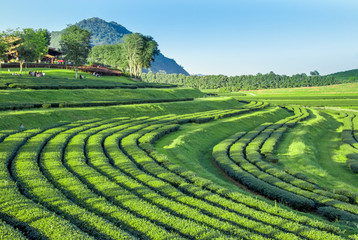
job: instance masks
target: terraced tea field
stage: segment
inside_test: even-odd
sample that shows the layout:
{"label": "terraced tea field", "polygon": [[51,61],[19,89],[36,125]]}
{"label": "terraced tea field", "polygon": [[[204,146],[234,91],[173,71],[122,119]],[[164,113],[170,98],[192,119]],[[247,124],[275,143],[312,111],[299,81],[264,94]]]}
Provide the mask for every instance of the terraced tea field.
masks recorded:
{"label": "terraced tea field", "polygon": [[[240,102],[231,97],[197,98],[205,96],[197,90],[176,88],[170,89],[114,89],[107,93],[100,89],[26,90],[7,87],[0,92],[1,104],[24,104],[60,102],[119,101],[132,100],[126,104],[109,105],[49,106],[12,110],[3,109],[0,113],[0,216],[1,239],[358,239],[358,184],[356,175],[358,150],[357,134],[358,120],[356,112],[341,110],[325,110],[300,106],[276,105],[261,101]],[[135,102],[136,98],[152,100],[152,102]],[[21,122],[26,129],[18,129]],[[189,97],[191,101],[181,101]]]}

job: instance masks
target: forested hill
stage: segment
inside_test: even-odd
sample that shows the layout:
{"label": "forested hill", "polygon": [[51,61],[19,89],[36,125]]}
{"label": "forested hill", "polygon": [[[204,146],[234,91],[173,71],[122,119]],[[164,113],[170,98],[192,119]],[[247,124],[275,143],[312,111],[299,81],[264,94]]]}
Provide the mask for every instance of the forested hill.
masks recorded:
{"label": "forested hill", "polygon": [[[103,45],[120,43],[123,35],[133,33],[127,29],[123,26],[115,22],[107,22],[99,18],[92,18],[83,20],[75,24],[82,28],[88,30],[92,32],[91,43],[92,46],[96,46]],[[161,53],[155,57],[155,61],[151,63],[151,69],[149,69],[155,73],[160,71],[164,71],[169,74],[174,73],[188,75],[190,74],[186,71],[185,71],[183,67],[177,64],[175,60],[166,57]],[[61,38],[62,31],[51,32],[51,47],[59,48],[59,42]]]}
{"label": "forested hill", "polygon": [[329,75],[332,76],[339,80],[344,81],[358,81],[358,69],[354,69],[352,70],[344,71],[331,74]]}

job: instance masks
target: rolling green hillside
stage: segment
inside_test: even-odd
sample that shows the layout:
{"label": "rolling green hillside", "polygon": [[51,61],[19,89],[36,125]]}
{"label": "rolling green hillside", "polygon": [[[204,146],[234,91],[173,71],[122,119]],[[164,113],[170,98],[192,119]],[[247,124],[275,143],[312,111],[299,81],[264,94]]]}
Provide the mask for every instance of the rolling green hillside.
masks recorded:
{"label": "rolling green hillside", "polygon": [[[338,84],[329,86],[296,88],[282,89],[268,89],[262,90],[242,91],[234,93],[217,93],[221,96],[231,96],[243,101],[263,101],[281,105],[297,105],[313,107],[337,107],[353,109],[358,109],[358,83],[347,83],[345,84]],[[205,92],[211,92],[210,90]]]}
{"label": "rolling green hillside", "polygon": [[341,81],[358,81],[358,69],[354,69],[352,70],[344,71],[331,74],[329,75],[333,76]]}
{"label": "rolling green hillside", "polygon": [[[234,93],[211,97],[196,89],[135,82],[125,77],[109,77],[97,78],[86,74],[87,79],[75,80],[71,70],[36,69],[46,73],[44,78],[32,78],[26,75],[13,75],[7,72],[0,72],[0,106],[26,106],[0,110],[0,223],[1,239],[217,239],[320,239],[358,239],[358,114],[352,109],[338,108],[343,100],[355,107],[356,83],[317,88],[283,89]],[[318,106],[338,101],[334,108],[303,107],[307,98]]]}

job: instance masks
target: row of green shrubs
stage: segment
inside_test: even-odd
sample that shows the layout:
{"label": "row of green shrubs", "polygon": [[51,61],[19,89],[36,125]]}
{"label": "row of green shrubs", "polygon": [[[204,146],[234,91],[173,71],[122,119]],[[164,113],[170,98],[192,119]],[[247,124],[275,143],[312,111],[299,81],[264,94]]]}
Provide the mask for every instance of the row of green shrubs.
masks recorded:
{"label": "row of green shrubs", "polygon": [[347,167],[355,173],[358,173],[358,119],[355,113],[349,113],[341,112],[339,117],[343,118],[343,128],[341,138],[342,136],[342,142],[351,146],[351,153],[347,154],[346,157],[347,158],[346,163]]}
{"label": "row of green shrubs", "polygon": [[[68,239],[72,237],[80,239],[103,238],[129,238],[133,235],[139,238],[168,238],[187,237],[196,239],[221,237],[226,238],[228,234],[243,238],[262,239],[269,237],[280,239],[298,239],[297,235],[311,239],[339,239],[341,238],[324,231],[338,232],[336,228],[270,205],[256,199],[227,190],[205,179],[200,178],[190,171],[181,168],[172,163],[162,155],[157,154],[148,142],[154,142],[148,134],[162,136],[178,129],[181,117],[165,116],[156,118],[133,121],[124,118],[118,123],[114,120],[95,122],[82,122],[41,132],[29,130],[4,139],[5,145],[0,145],[13,154],[8,158],[10,162],[15,158],[11,168],[18,183],[35,202],[43,204],[53,211],[67,219],[67,224],[73,225],[77,232],[72,236],[73,230],[60,228],[51,221],[48,225],[40,226],[30,222],[31,227],[27,224],[26,215],[13,223],[22,224],[24,231],[39,238],[55,238]],[[216,111],[184,115],[188,122],[196,122],[195,118],[202,119],[214,119],[240,113],[240,109],[230,111]],[[112,176],[107,179],[95,172],[87,164],[93,167],[98,155],[93,155],[102,151],[108,158],[96,163],[97,168],[106,163],[107,169],[112,167]],[[142,205],[146,200],[171,214],[151,216],[162,211],[148,205]],[[39,156],[40,170],[48,180],[45,180],[36,167],[35,155]],[[100,138],[93,142],[90,136],[103,133],[106,139]],[[9,169],[4,163],[1,176],[5,176]],[[149,187],[149,192],[138,193],[144,187]],[[137,199],[138,194],[144,199],[131,202],[130,199]],[[104,225],[100,227],[104,220],[115,224]],[[117,226],[126,231],[114,232]],[[178,222],[179,218],[191,220],[184,224],[185,220]],[[58,190],[50,186],[46,181],[51,182]],[[127,190],[132,184],[136,184],[131,191]],[[71,200],[75,205],[70,204],[65,198]],[[57,191],[61,192],[59,196],[53,194]],[[87,234],[75,227],[81,227]],[[88,225],[92,220],[97,223]],[[76,214],[85,214],[75,218]],[[123,187],[128,191],[122,190],[119,186]],[[52,197],[58,201],[50,201]],[[20,144],[12,147],[15,142]],[[96,144],[96,149],[90,144]],[[61,236],[61,231],[67,231]],[[94,213],[88,215],[86,211]],[[52,230],[55,235],[50,235]],[[24,210],[29,211],[25,206]]]}
{"label": "row of green shrubs", "polygon": [[[331,206],[336,208],[336,212],[342,212],[348,214],[340,214],[336,216],[351,217],[344,220],[350,220],[357,221],[357,210],[356,206],[349,204],[350,199],[343,195],[329,192],[324,189],[320,189],[310,182],[305,181],[292,175],[278,169],[262,159],[260,151],[261,147],[274,131],[275,129],[279,129],[284,125],[291,127],[299,121],[306,118],[309,115],[303,111],[304,114],[300,114],[296,111],[295,118],[290,117],[275,124],[264,124],[249,133],[239,133],[227,142],[221,143],[224,145],[219,144],[218,149],[214,148],[214,156],[218,164],[230,175],[252,189],[266,196],[280,201],[285,202],[293,207],[303,210],[312,210],[317,209],[322,206]],[[219,154],[215,153],[219,149],[223,148]],[[345,203],[340,201],[347,201]]]}
{"label": "row of green shrubs", "polygon": [[134,104],[153,103],[164,103],[168,102],[187,101],[192,101],[195,99],[193,98],[173,98],[171,99],[134,99],[130,100],[112,101],[90,102],[75,102],[59,103],[29,104],[23,103],[25,104],[1,104],[0,107],[0,111],[15,110],[29,109],[36,108],[58,108],[81,107],[92,107],[103,106],[126,105]]}
{"label": "row of green shrubs", "polygon": [[[139,146],[160,165],[164,167],[170,172],[164,173],[166,177],[163,179],[170,182],[175,185],[175,182],[171,182],[176,178],[175,176],[169,177],[169,173],[175,169],[176,171],[180,171],[177,166],[173,164],[163,155],[157,153],[151,144],[162,136],[171,132],[172,131],[176,131],[179,127],[176,125],[168,125],[155,129],[154,125],[153,128],[155,130],[150,130],[145,134],[139,138]],[[222,203],[227,201],[224,199],[219,197],[218,198],[216,194],[209,197],[209,192],[205,192],[202,188],[194,187],[191,185],[186,184],[179,186],[182,191],[193,196],[198,196],[196,192],[201,193],[200,195],[205,197],[207,200],[213,204],[219,204],[226,208],[229,207],[226,205]],[[286,229],[283,231],[290,231],[295,232],[293,227],[291,224],[291,228],[285,228],[284,226],[276,225],[277,221],[274,216],[267,216],[260,215],[260,220],[274,225],[276,227]],[[251,209],[251,210],[246,209],[246,217],[251,218],[256,215],[255,210]],[[307,237],[307,232],[301,232],[300,235]],[[241,210],[236,213],[242,214],[244,210],[241,207]],[[188,170],[184,170],[185,174],[184,175],[188,176]],[[141,155],[141,160],[145,158],[145,155]],[[315,237],[316,239],[319,234],[316,234]],[[212,202],[215,197],[216,201]],[[153,169],[149,167],[145,169]],[[313,235],[311,230],[310,234]],[[140,135],[140,133],[137,134]]]}
{"label": "row of green shrubs", "polygon": [[1,217],[5,219],[10,224],[14,226],[22,232],[28,239],[75,239],[94,239],[60,216],[49,210],[43,206],[25,197],[19,190],[17,184],[9,171],[10,164],[23,144],[29,139],[41,133],[41,130],[29,130],[13,134],[6,138],[0,145],[1,154],[0,169],[0,181],[2,185],[0,189],[0,201]]}
{"label": "row of green shrubs", "polygon": [[38,90],[49,89],[53,90],[64,89],[114,89],[118,88],[127,89],[148,88],[173,88],[178,86],[170,85],[163,85],[157,84],[159,85],[149,84],[126,84],[104,85],[53,85],[30,85],[18,83],[12,83],[8,85],[0,86],[2,87],[0,88],[5,90],[9,88],[12,89],[29,89]]}
{"label": "row of green shrubs", "polygon": [[[143,141],[141,137],[140,145],[149,154],[161,165],[166,168],[170,171],[174,172],[179,175],[185,179],[189,182],[201,188],[203,188],[215,194],[212,196],[222,196],[221,200],[214,203],[215,204],[223,204],[224,201],[223,198],[240,204],[244,204],[258,210],[270,212],[271,214],[286,218],[290,218],[290,216],[281,211],[276,211],[268,205],[264,205],[262,201],[258,201],[258,203],[251,198],[244,200],[246,196],[238,194],[237,192],[232,192],[227,190],[215,184],[208,180],[199,177],[194,173],[190,173],[190,171],[181,168],[169,161],[165,155],[157,153],[153,147],[149,147],[150,150],[146,149],[149,145],[148,144],[142,145],[141,142]],[[149,132],[149,135],[145,135],[142,137],[150,138],[145,140],[147,142],[153,142],[167,132],[169,130],[164,130],[164,133],[162,132],[157,135],[156,131]],[[298,221],[298,216],[294,217],[294,221]],[[174,128],[169,131],[178,129],[176,125]],[[231,205],[225,205],[226,208],[230,208]],[[303,222],[308,223],[307,219]],[[151,139],[150,135],[151,133],[153,137]],[[168,128],[164,126],[165,129]],[[326,229],[325,227],[322,229]]]}

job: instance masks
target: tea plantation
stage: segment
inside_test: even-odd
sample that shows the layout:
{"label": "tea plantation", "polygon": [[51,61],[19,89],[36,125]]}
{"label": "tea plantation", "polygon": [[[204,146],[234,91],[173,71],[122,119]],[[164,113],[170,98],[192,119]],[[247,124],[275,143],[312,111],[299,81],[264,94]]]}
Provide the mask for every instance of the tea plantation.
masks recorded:
{"label": "tea plantation", "polygon": [[86,79],[76,80],[70,70],[52,70],[40,69],[46,76],[41,78],[12,74],[3,70],[0,74],[0,213],[0,239],[323,239],[358,239],[358,121],[356,84],[314,88],[314,94],[308,89],[270,90],[226,94],[222,96],[209,97],[199,90],[165,85],[136,82],[124,77],[108,77],[98,78],[85,74]]}

